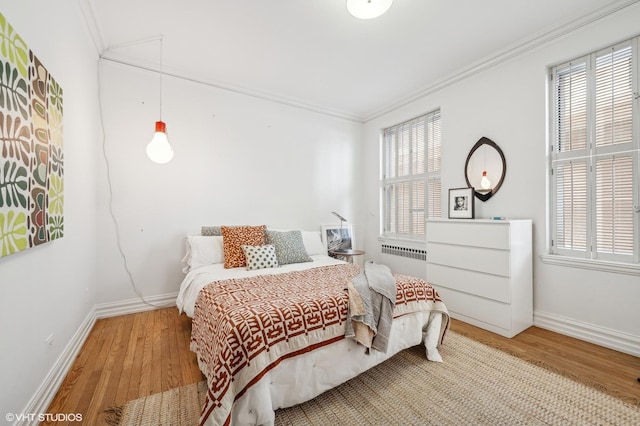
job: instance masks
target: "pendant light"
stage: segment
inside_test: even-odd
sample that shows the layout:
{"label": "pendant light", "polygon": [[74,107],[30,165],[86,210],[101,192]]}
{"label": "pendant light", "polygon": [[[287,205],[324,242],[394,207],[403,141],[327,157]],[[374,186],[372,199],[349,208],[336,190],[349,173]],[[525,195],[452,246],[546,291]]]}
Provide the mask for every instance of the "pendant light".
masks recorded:
{"label": "pendant light", "polygon": [[173,157],[174,153],[167,136],[166,129],[166,123],[162,121],[162,98],[163,56],[163,40],[161,36],[160,41],[160,120],[155,122],[155,132],[153,137],[147,146],[146,151],[148,157],[154,162],[160,164],[168,163]]}
{"label": "pendant light", "polygon": [[487,176],[487,174],[486,170],[482,172],[481,184],[480,182],[482,189],[487,190],[491,188],[491,183]]}
{"label": "pendant light", "polygon": [[346,5],[348,12],[353,16],[360,19],[371,19],[383,15],[391,6],[394,0],[347,0]]}

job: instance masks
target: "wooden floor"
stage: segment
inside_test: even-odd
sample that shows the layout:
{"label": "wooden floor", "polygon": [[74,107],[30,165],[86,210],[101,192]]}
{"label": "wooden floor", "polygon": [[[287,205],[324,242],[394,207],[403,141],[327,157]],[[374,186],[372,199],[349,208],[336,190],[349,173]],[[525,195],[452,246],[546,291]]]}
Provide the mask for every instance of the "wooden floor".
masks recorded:
{"label": "wooden floor", "polygon": [[98,320],[48,410],[49,413],[81,413],[84,425],[105,425],[105,411],[109,407],[124,405],[127,401],[197,382],[204,379],[198,367],[195,355],[189,349],[191,321],[186,315],[180,315],[176,307]]}
{"label": "wooden floor", "polygon": [[[197,382],[204,379],[198,368],[195,356],[189,349],[191,321],[186,315],[180,315],[175,307],[98,320],[48,410],[49,413],[82,413],[84,424],[105,425],[105,410],[110,407],[121,406],[128,401],[144,396]],[[512,353],[534,362],[543,364],[561,373],[577,378],[582,381],[604,386],[612,393],[622,398],[640,400],[640,383],[636,380],[640,375],[640,358],[621,353],[534,327],[510,339],[505,338],[461,322],[452,320],[451,330]]]}

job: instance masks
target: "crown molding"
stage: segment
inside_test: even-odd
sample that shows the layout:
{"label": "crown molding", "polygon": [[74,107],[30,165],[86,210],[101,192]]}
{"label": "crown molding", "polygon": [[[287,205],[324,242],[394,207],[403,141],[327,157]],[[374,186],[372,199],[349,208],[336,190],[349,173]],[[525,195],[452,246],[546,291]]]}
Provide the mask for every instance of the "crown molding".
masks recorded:
{"label": "crown molding", "polygon": [[[608,16],[616,13],[639,2],[640,0],[615,0],[590,13],[541,32],[526,39],[521,40],[458,71],[450,74],[387,105],[365,114],[339,110],[320,105],[316,105],[300,99],[284,96],[247,87],[243,87],[222,82],[208,80],[180,71],[168,72],[164,70],[163,74],[187,81],[301,109],[337,118],[364,124],[403,107],[422,98],[496,66],[525,53],[546,45],[559,38]],[[103,60],[154,72],[160,72],[156,67],[120,57],[107,47],[92,4],[92,0],[79,0],[81,10],[98,55]]]}
{"label": "crown molding", "polygon": [[[315,105],[300,99],[283,96],[250,88],[233,85],[221,82],[203,79],[187,73],[176,71],[169,71],[164,67],[162,74],[183,80],[260,99],[285,105],[353,122],[363,123],[363,117],[360,115],[319,105]],[[107,46],[91,0],[78,0],[81,12],[97,53],[101,60],[158,73],[160,72],[159,67],[119,56],[113,49],[117,49],[117,46]]]}
{"label": "crown molding", "polygon": [[523,54],[542,47],[562,37],[635,4],[640,0],[616,0],[586,15],[576,18],[561,25],[542,31],[537,34],[517,42],[474,63],[461,70],[446,76],[432,84],[422,88],[407,96],[400,98],[395,102],[365,115],[362,119],[364,123],[373,120],[405,106],[422,98],[512,59]]}

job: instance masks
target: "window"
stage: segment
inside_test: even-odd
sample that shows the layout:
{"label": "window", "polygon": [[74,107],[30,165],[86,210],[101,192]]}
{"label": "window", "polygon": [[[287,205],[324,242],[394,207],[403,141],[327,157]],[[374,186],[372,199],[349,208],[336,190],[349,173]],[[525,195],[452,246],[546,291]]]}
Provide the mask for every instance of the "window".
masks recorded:
{"label": "window", "polygon": [[441,217],[441,161],[440,157],[441,137],[440,112],[436,111],[394,126],[384,130],[383,199],[383,236],[404,239],[425,239],[425,222],[427,218]]}
{"label": "window", "polygon": [[552,98],[551,195],[551,253],[583,258],[638,263],[639,259],[638,189],[640,178],[638,171],[638,75],[637,66],[638,46],[634,39],[552,68],[551,76]]}

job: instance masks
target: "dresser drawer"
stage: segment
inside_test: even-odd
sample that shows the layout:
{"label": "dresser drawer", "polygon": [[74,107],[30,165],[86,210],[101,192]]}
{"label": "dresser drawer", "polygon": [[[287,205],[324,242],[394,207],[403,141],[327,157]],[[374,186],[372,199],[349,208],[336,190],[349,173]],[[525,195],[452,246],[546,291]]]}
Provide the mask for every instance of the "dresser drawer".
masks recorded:
{"label": "dresser drawer", "polygon": [[444,287],[466,293],[505,303],[511,303],[510,290],[510,282],[509,278],[501,276],[496,276],[479,272],[466,270],[437,264],[428,264],[426,277],[428,282],[435,287]]}
{"label": "dresser drawer", "polygon": [[436,264],[496,275],[510,277],[510,252],[508,251],[482,248],[427,242],[427,260],[428,264]]}
{"label": "dresser drawer", "polygon": [[511,306],[507,304],[479,297],[449,289],[441,287],[434,286],[444,301],[452,317],[456,318],[458,314],[483,323],[489,324],[504,330],[511,330]]}
{"label": "dresser drawer", "polygon": [[510,228],[508,224],[499,222],[481,223],[472,223],[464,222],[458,223],[453,221],[451,222],[427,222],[426,234],[427,236],[427,242],[442,243],[465,246],[480,247],[508,250],[510,249]]}

